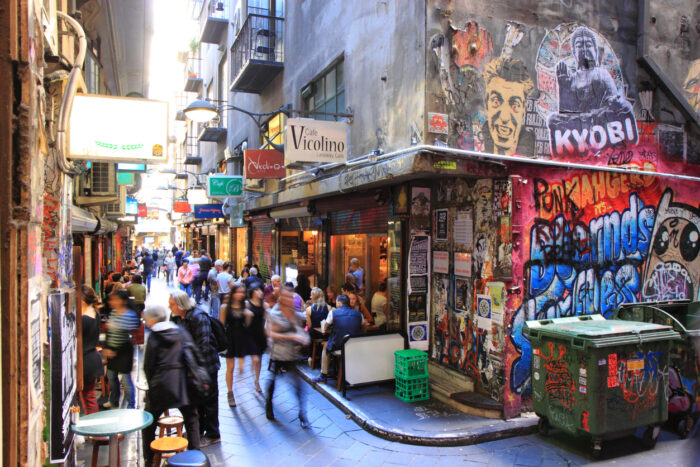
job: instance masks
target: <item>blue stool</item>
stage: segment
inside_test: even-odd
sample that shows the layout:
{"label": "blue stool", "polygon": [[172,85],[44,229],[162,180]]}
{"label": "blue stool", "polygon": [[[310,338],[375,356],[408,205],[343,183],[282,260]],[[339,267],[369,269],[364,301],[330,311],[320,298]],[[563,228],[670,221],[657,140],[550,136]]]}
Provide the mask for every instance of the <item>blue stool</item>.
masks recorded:
{"label": "blue stool", "polygon": [[196,450],[190,450],[175,455],[167,459],[165,465],[167,467],[210,467],[210,463],[208,457],[200,451]]}

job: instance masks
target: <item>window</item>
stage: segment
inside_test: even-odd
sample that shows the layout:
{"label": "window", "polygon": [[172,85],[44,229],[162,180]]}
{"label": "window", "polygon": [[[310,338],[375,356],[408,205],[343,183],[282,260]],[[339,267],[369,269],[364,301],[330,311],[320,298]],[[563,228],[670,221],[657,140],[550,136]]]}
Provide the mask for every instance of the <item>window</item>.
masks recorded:
{"label": "window", "polygon": [[88,51],[85,58],[84,67],[85,82],[88,94],[99,94],[100,68],[97,58],[91,51]]}
{"label": "window", "polygon": [[[228,100],[228,76],[227,57],[225,53],[219,64],[218,72],[217,95],[217,100],[219,104],[226,103]],[[227,128],[227,116],[228,112],[222,111],[220,117],[221,121],[220,126],[223,128]]]}
{"label": "window", "polygon": [[[337,113],[345,113],[344,78],[344,61],[340,60],[323,74],[302,90],[303,108],[310,112]],[[337,120],[340,118],[329,115],[318,115],[310,114],[311,117],[321,120]]]}

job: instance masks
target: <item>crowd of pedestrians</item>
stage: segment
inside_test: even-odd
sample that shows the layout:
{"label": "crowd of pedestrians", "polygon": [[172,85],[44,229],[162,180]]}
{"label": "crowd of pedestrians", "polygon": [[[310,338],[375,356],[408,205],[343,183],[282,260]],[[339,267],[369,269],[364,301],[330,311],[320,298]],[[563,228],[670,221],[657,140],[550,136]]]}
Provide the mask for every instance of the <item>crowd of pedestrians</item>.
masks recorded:
{"label": "crowd of pedestrians", "polygon": [[[149,330],[143,358],[143,369],[148,385],[144,408],[157,420],[165,410],[177,408],[183,415],[190,449],[197,449],[220,441],[217,376],[221,365],[219,357],[224,357],[228,407],[236,408],[235,379],[241,376],[249,356],[255,392],[264,398],[266,418],[275,420],[273,402],[276,380],[283,374],[290,378],[298,397],[298,418],[302,427],[308,427],[302,385],[292,367],[309,357],[311,339],[327,339],[322,352],[320,382],[329,378],[331,354],[340,348],[343,336],[362,333],[369,329],[382,329],[386,322],[387,308],[386,285],[382,284],[371,299],[370,312],[364,304],[364,272],[355,258],[350,261],[345,283],[340,287],[312,288],[308,278],[300,274],[295,283],[283,283],[279,275],[273,275],[266,283],[257,265],[245,265],[237,276],[232,263],[219,259],[215,260],[204,250],[188,252],[174,246],[170,250],[139,248],[119,273],[107,274],[102,289],[105,306],[91,287],[83,286],[83,370],[84,388],[79,397],[85,413],[98,411],[94,382],[103,375],[105,358],[110,389],[109,400],[101,407],[134,407],[136,402],[132,378],[135,336],[143,321]],[[153,277],[162,274],[169,289],[168,304],[147,300]],[[155,433],[155,423],[143,430],[143,447],[147,465],[153,460],[150,445]],[[262,355],[270,354],[270,373],[263,390],[260,383]],[[101,318],[106,334],[101,357],[98,351]],[[122,402],[120,390],[120,378],[126,390]]]}

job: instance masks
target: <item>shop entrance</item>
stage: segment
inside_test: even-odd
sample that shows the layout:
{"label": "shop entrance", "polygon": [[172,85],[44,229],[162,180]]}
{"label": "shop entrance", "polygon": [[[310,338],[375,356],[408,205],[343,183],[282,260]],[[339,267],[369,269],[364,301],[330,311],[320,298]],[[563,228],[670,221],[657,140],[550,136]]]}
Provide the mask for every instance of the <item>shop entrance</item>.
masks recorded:
{"label": "shop entrance", "polygon": [[309,280],[309,284],[311,288],[319,286],[321,276],[322,276],[320,240],[320,234],[318,230],[308,230],[304,231],[284,231],[280,232],[280,261],[281,269],[280,273],[283,282],[292,282],[297,286],[299,276],[303,275]]}

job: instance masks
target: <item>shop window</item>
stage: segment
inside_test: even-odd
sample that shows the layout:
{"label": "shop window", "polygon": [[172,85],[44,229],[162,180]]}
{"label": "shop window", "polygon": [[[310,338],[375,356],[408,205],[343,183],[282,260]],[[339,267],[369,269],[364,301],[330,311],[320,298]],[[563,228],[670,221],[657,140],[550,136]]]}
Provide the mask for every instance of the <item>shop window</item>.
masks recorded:
{"label": "shop window", "polygon": [[341,59],[302,90],[303,109],[311,113],[310,117],[320,120],[337,120],[341,117],[335,117],[331,115],[314,115],[312,112],[332,113],[345,113],[344,73],[344,61]]}
{"label": "shop window", "polygon": [[319,287],[321,276],[322,278],[323,270],[321,259],[321,235],[319,230],[308,230],[299,232],[282,231],[280,235],[280,244],[281,274],[283,282],[293,282],[296,287],[298,276],[302,274],[308,278],[311,287]]}

